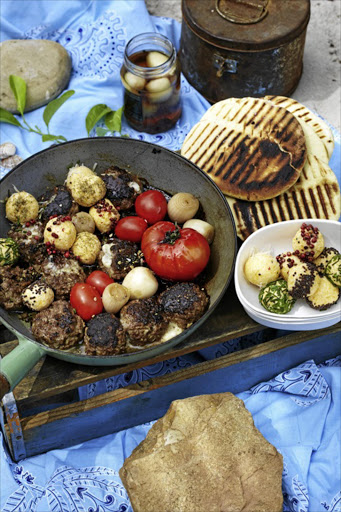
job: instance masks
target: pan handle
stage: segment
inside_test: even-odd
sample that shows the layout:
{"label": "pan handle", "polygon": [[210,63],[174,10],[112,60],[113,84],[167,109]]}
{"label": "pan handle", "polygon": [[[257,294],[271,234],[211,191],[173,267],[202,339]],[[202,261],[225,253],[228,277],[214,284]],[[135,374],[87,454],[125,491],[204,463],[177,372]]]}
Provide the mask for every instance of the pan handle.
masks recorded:
{"label": "pan handle", "polygon": [[17,333],[16,334],[19,341],[19,345],[3,358],[0,360],[0,401],[5,394],[12,390],[46,353],[43,348],[40,347],[26,338]]}

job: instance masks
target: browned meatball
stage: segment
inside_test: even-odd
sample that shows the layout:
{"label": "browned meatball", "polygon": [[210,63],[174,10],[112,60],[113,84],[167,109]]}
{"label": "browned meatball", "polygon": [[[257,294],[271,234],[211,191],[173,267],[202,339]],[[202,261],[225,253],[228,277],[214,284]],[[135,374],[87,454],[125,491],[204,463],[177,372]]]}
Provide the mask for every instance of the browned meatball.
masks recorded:
{"label": "browned meatball", "polygon": [[39,201],[42,207],[41,217],[43,221],[47,221],[53,216],[67,215],[71,216],[78,212],[79,208],[77,204],[72,198],[65,186],[57,186],[53,189],[48,191],[39,198]]}
{"label": "browned meatball", "polygon": [[55,291],[55,295],[57,299],[68,298],[72,288],[76,283],[85,281],[86,277],[85,273],[81,266],[75,258],[66,258],[61,254],[56,254],[48,257],[42,264],[42,272],[46,283]]}
{"label": "browned meatball", "polygon": [[209,299],[204,290],[194,283],[186,282],[178,283],[162,292],[158,298],[158,302],[163,309],[166,319],[175,323],[184,329],[187,328],[201,317],[205,311],[209,303]]}
{"label": "browned meatball", "polygon": [[130,339],[131,345],[141,347],[159,341],[162,336],[168,327],[168,323],[165,319],[160,306],[159,306],[154,298],[150,298],[146,299],[140,299],[131,301],[121,309],[120,317],[123,328],[128,334]]}
{"label": "browned meatball", "polygon": [[121,210],[126,210],[131,208],[134,204],[136,198],[142,191],[143,187],[141,182],[136,176],[131,174],[127,171],[116,166],[107,169],[101,176],[106,185],[107,191],[106,196],[113,204],[117,208]]}
{"label": "browned meatball", "polygon": [[112,278],[118,280],[123,279],[127,274],[131,270],[135,267],[143,264],[143,255],[136,244],[132,242],[113,238],[108,243],[103,245],[98,257],[98,263],[100,268],[104,271]]}
{"label": "browned meatball", "polygon": [[39,267],[43,260],[47,256],[45,244],[43,242],[44,227],[41,221],[31,221],[21,226],[14,226],[8,231],[8,236],[17,242],[19,250],[20,258],[25,262]]}
{"label": "browned meatball", "polygon": [[32,332],[35,339],[47,345],[52,348],[59,349],[67,349],[73,346],[82,340],[84,331],[84,322],[79,316],[75,314],[72,307],[67,301],[60,300],[54,302],[46,309],[38,313],[35,317],[32,323]]}
{"label": "browned meatball", "polygon": [[102,313],[95,316],[88,322],[85,332],[84,343],[85,341],[85,350],[87,354],[96,355],[107,356],[122,353],[125,347],[125,334],[119,319],[112,314],[108,313]]}
{"label": "browned meatball", "polygon": [[24,289],[37,279],[38,275],[32,267],[25,269],[18,267],[13,267],[5,266],[0,268],[0,305],[8,310],[19,310],[23,308],[22,293]]}

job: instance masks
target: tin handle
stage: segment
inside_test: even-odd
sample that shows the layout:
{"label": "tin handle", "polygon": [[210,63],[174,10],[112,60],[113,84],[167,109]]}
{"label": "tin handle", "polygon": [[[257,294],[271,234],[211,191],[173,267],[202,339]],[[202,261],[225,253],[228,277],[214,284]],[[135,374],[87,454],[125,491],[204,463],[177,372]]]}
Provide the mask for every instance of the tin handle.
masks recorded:
{"label": "tin handle", "polygon": [[242,24],[253,24],[258,22],[264,18],[268,14],[267,7],[270,0],[216,0],[215,7],[216,10],[220,16],[233,23]]}

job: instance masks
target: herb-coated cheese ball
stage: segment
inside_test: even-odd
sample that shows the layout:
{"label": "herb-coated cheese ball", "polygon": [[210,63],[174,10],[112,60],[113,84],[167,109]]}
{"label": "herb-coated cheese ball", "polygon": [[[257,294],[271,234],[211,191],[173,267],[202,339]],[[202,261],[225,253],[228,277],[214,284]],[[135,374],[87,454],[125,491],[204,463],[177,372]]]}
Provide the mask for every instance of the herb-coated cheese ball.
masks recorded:
{"label": "herb-coated cheese ball", "polygon": [[16,241],[11,238],[0,238],[0,266],[13,265],[18,260],[19,256],[19,249]]}
{"label": "herb-coated cheese ball", "polygon": [[120,215],[115,207],[109,199],[105,198],[90,208],[89,213],[93,219],[98,230],[102,233],[107,233],[112,232],[114,228],[116,223],[119,219]]}
{"label": "herb-coated cheese ball", "polygon": [[292,244],[293,248],[297,255],[301,255],[299,256],[306,261],[311,261],[317,258],[322,252],[325,246],[324,242],[324,238],[322,234],[317,227],[303,223],[300,229],[296,233],[293,239]]}
{"label": "herb-coated cheese ball", "polygon": [[322,311],[326,310],[336,303],[339,299],[340,295],[340,289],[332,284],[327,277],[323,276],[317,289],[314,294],[313,294],[306,298],[308,304],[313,308]]}
{"label": "herb-coated cheese ball", "polygon": [[324,274],[327,266],[329,262],[333,259],[333,257],[339,254],[338,250],[334,248],[327,248],[325,247],[319,257],[314,260],[314,264],[317,266],[318,270],[321,274]]}
{"label": "herb-coated cheese ball", "polygon": [[23,291],[22,296],[23,301],[24,305],[31,309],[35,311],[40,311],[49,307],[52,303],[54,299],[54,293],[52,289],[45,282],[37,281],[33,283]]}
{"label": "herb-coated cheese ball", "polygon": [[71,194],[76,203],[82,206],[87,207],[91,207],[102,199],[103,199],[106,193],[106,186],[103,180],[98,176],[94,174],[92,175],[87,175],[79,174],[74,177],[72,184],[71,190]]}
{"label": "herb-coated cheese ball", "polygon": [[263,286],[279,278],[280,272],[280,266],[274,257],[267,253],[263,253],[259,252],[249,257],[245,264],[244,269],[244,273],[247,280],[251,283],[258,286]]}
{"label": "herb-coated cheese ball", "polygon": [[57,250],[66,251],[71,248],[75,241],[77,233],[74,225],[71,221],[70,217],[58,216],[58,217],[50,219],[45,228],[44,233],[44,243],[53,245]]}
{"label": "herb-coated cheese ball", "polygon": [[39,205],[36,199],[30,193],[23,191],[12,194],[8,199],[6,203],[6,216],[11,222],[16,223],[18,222],[22,224],[30,220],[37,219],[39,210]]}
{"label": "herb-coated cheese ball", "polygon": [[328,263],[325,270],[325,274],[332,284],[338,287],[341,287],[341,254],[336,254],[338,255],[334,255]]}
{"label": "herb-coated cheese ball", "polygon": [[70,168],[65,182],[66,187],[70,190],[72,189],[73,183],[75,178],[80,175],[85,176],[94,176],[95,174],[91,169],[83,165],[79,165],[81,166],[75,166]]}
{"label": "herb-coated cheese ball", "polygon": [[305,262],[297,265],[289,269],[288,278],[288,290],[291,296],[296,299],[309,297],[314,294],[320,285],[321,280],[316,267],[313,263]]}
{"label": "herb-coated cheese ball", "polygon": [[288,273],[291,267],[296,266],[296,265],[301,263],[301,261],[298,256],[293,254],[290,252],[286,253],[283,253],[277,256],[276,259],[278,262],[280,266],[280,273],[284,280],[288,281]]}
{"label": "herb-coated cheese ball", "polygon": [[87,232],[82,232],[77,235],[76,240],[72,247],[72,251],[75,256],[78,257],[81,263],[89,265],[94,264],[101,249],[101,245],[100,241],[97,236],[91,233]]}
{"label": "herb-coated cheese ball", "polygon": [[84,232],[94,233],[95,231],[96,226],[94,221],[92,217],[89,213],[82,211],[77,213],[72,217],[72,221],[76,228],[77,233]]}

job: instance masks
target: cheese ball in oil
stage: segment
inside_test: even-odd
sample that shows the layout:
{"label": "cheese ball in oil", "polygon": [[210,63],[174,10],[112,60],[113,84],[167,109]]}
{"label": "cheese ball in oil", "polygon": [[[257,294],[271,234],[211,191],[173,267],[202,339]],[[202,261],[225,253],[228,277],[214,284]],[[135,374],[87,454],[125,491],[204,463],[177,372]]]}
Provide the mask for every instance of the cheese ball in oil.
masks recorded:
{"label": "cheese ball in oil", "polygon": [[251,283],[258,286],[264,286],[269,283],[279,278],[280,272],[280,266],[274,257],[267,253],[263,253],[259,252],[249,257],[245,264],[244,269],[244,274],[247,280]]}

